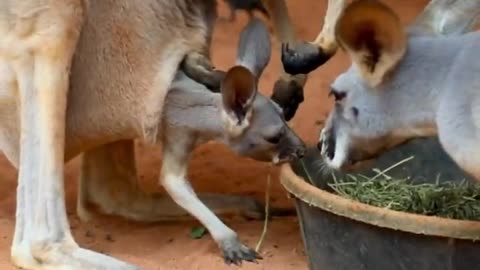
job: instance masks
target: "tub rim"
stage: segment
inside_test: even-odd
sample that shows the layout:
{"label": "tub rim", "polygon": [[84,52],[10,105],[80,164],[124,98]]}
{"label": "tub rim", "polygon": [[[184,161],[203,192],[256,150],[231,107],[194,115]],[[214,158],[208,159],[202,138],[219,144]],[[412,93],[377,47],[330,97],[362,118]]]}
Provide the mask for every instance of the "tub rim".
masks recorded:
{"label": "tub rim", "polygon": [[283,164],[280,169],[280,182],[285,189],[294,196],[310,206],[314,206],[337,215],[352,219],[361,222],[380,227],[418,234],[469,240],[480,240],[480,221],[457,220],[434,216],[428,216],[391,210],[369,205],[330,193],[312,185],[294,172],[290,164]]}

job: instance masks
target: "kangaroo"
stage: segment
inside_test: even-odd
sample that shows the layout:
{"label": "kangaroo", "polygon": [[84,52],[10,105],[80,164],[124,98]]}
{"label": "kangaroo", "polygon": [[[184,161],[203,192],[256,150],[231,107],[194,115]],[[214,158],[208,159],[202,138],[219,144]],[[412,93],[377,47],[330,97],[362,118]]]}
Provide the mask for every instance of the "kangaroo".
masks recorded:
{"label": "kangaroo", "polygon": [[336,26],[337,41],[350,57],[353,63],[349,69],[337,77],[331,85],[331,92],[335,99],[335,104],[320,135],[319,146],[323,158],[328,166],[335,169],[349,170],[361,167],[367,161],[376,157],[385,151],[416,137],[438,136],[443,147],[456,163],[468,173],[480,180],[480,156],[477,151],[480,140],[477,135],[480,123],[475,116],[479,100],[476,93],[479,83],[476,74],[480,71],[479,58],[476,45],[480,42],[480,33],[474,32],[459,34],[468,29],[463,23],[459,28],[451,28],[452,35],[431,35],[431,31],[409,33],[403,28],[398,17],[390,8],[378,1],[359,0],[348,6],[342,14]]}
{"label": "kangaroo", "polygon": [[[303,88],[308,80],[308,74],[325,63],[335,55],[338,49],[338,45],[335,35],[335,25],[340,15],[348,2],[347,0],[328,0],[323,25],[319,33],[313,41],[297,40],[288,12],[285,0],[262,0],[272,20],[277,37],[282,44],[281,57],[284,71],[275,84],[272,99],[282,107],[287,120],[292,119],[303,100]],[[480,1],[470,0],[431,0],[408,31],[434,35],[453,35],[464,32],[468,29],[472,29],[478,22],[480,17]]]}
{"label": "kangaroo", "polygon": [[[186,74],[196,71],[209,73],[208,50],[216,14],[215,1],[171,0],[166,1],[148,0],[137,2],[118,0],[89,1],[85,0],[31,0],[21,1],[1,0],[0,17],[0,116],[0,147],[10,162],[19,170],[15,232],[11,248],[11,256],[14,264],[24,269],[38,270],[55,269],[139,269],[132,265],[102,254],[79,247],[71,233],[66,213],[63,182],[64,162],[83,152],[80,202],[88,201],[92,185],[100,186],[95,199],[111,203],[136,191],[133,154],[133,140],[140,139],[148,142],[170,144],[173,139],[166,134],[178,136],[174,144],[166,148],[161,182],[180,206],[204,223],[221,247],[227,262],[253,260],[257,255],[238,241],[234,232],[223,224],[193,193],[183,176],[190,147],[204,139],[221,137],[240,154],[266,160],[269,156],[280,163],[302,153],[302,143],[286,126],[276,107],[256,91],[260,62],[251,62],[251,55],[245,54],[242,64],[218,78],[222,94],[213,95],[209,90],[203,98],[199,92],[208,88],[195,80],[176,75],[179,69]],[[163,200],[134,194],[130,200],[133,210],[150,211],[144,207],[162,206]],[[210,116],[217,117],[220,112],[222,122],[208,121]],[[180,85],[191,86],[199,91],[185,91]],[[192,118],[204,107],[203,118]],[[169,95],[170,102],[164,102],[170,90],[178,88]],[[171,86],[176,76],[178,81],[176,88]],[[259,130],[259,123],[269,123]],[[177,134],[172,130],[192,132]],[[253,46],[251,42],[245,42],[247,48]],[[166,106],[175,112],[163,111]],[[262,30],[252,31],[254,36]],[[228,131],[220,133],[222,126]]]}

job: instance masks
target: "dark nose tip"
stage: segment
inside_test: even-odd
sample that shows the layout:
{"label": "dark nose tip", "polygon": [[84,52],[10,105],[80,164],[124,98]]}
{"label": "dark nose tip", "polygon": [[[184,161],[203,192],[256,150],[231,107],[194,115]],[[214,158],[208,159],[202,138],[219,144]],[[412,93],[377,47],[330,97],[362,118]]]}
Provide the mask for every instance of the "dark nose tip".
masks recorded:
{"label": "dark nose tip", "polygon": [[334,140],[333,136],[331,136],[327,138],[326,143],[326,149],[325,149],[327,157],[331,160],[335,159],[334,158],[336,145],[335,138]]}
{"label": "dark nose tip", "polygon": [[329,136],[326,136],[319,141],[317,145],[317,147],[321,154],[327,157],[331,160],[334,158],[335,152],[336,142],[335,144],[335,139],[330,133]]}
{"label": "dark nose tip", "polygon": [[317,148],[320,152],[322,149],[322,145],[323,145],[322,141],[319,141],[317,144]]}
{"label": "dark nose tip", "polygon": [[301,148],[297,150],[296,153],[297,157],[301,159],[302,158],[305,156],[306,149],[305,148]]}

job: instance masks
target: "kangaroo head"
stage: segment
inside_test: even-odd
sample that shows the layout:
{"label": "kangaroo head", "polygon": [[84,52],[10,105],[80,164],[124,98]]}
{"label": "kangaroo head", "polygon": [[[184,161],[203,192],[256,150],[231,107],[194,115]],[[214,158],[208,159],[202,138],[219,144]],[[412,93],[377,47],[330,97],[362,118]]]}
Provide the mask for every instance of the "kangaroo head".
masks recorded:
{"label": "kangaroo head", "polygon": [[[331,86],[331,93],[335,98],[335,104],[327,119],[325,126],[321,132],[318,146],[327,165],[335,169],[342,169],[347,170],[353,168],[355,164],[372,159],[385,151],[406,141],[416,132],[424,134],[429,133],[424,130],[414,132],[409,125],[406,130],[399,116],[394,114],[399,110],[390,110],[392,106],[398,107],[414,101],[408,100],[408,93],[399,93],[399,77],[402,76],[398,66],[403,59],[407,48],[407,33],[400,21],[393,11],[379,1],[365,0],[358,0],[347,6],[337,22],[335,31],[338,43],[349,55],[353,63],[348,70],[336,78]],[[403,82],[404,88],[408,86],[408,82]]]}
{"label": "kangaroo head", "polygon": [[270,60],[271,46],[268,31],[263,22],[258,19],[252,19],[241,33],[239,42],[236,65],[228,70],[221,84],[222,104],[222,117],[226,142],[238,154],[262,161],[285,162],[303,156],[305,150],[305,146],[301,139],[290,129],[285,120],[281,108],[269,99],[258,92],[258,81],[260,76]]}

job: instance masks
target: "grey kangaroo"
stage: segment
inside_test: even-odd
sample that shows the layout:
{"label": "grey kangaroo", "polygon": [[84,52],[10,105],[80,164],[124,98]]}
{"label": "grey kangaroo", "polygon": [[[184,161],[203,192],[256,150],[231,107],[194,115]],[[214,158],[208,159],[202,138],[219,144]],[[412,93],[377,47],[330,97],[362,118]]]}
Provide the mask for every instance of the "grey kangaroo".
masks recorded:
{"label": "grey kangaroo", "polygon": [[[448,31],[452,34],[440,35],[432,35],[430,31],[412,31],[404,29],[395,13],[379,1],[359,0],[348,6],[339,18],[335,29],[338,43],[351,57],[353,64],[348,70],[336,78],[331,87],[331,92],[335,99],[334,109],[330,113],[320,136],[319,147],[327,165],[335,169],[349,170],[361,165],[389,149],[416,137],[438,135],[440,142],[446,151],[464,170],[480,180],[480,138],[478,134],[480,130],[480,120],[476,117],[480,102],[478,91],[480,83],[477,75],[480,71],[480,58],[477,47],[480,41],[480,33],[474,32],[459,34],[471,28],[462,22]],[[477,10],[471,12],[478,14],[478,5]]]}
{"label": "grey kangaroo", "polygon": [[[262,160],[283,162],[302,154],[304,146],[300,139],[289,129],[276,106],[257,92],[257,81],[269,59],[270,49],[263,26],[253,21],[244,32],[239,51],[239,64],[217,78],[208,60],[210,38],[216,14],[215,0],[147,0],[134,2],[125,0],[28,0],[22,1],[0,0],[0,19],[0,148],[12,164],[19,169],[15,232],[11,249],[12,262],[23,269],[40,270],[64,269],[93,270],[139,269],[134,266],[105,255],[79,247],[71,233],[65,207],[64,188],[64,162],[83,152],[79,201],[79,215],[88,218],[84,203],[95,202],[105,211],[139,219],[148,219],[155,215],[184,215],[186,211],[200,220],[207,228],[224,253],[226,262],[238,262],[257,259],[257,254],[240,243],[235,233],[220,221],[213,212],[203,204],[190,187],[185,177],[189,154],[195,145],[213,139],[226,143],[239,154]],[[164,162],[160,181],[183,212],[173,207],[170,201],[141,193],[137,186],[133,142],[136,138],[163,145]],[[217,80],[222,93],[212,93],[202,84],[181,73],[211,75],[212,81]],[[209,198],[214,208],[224,202],[223,197]]]}

